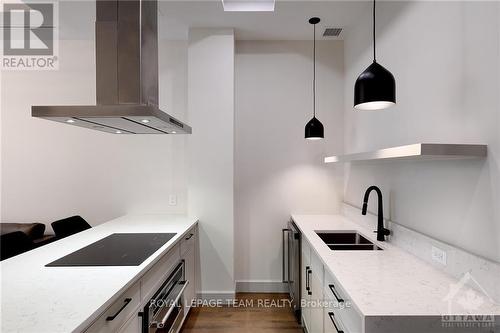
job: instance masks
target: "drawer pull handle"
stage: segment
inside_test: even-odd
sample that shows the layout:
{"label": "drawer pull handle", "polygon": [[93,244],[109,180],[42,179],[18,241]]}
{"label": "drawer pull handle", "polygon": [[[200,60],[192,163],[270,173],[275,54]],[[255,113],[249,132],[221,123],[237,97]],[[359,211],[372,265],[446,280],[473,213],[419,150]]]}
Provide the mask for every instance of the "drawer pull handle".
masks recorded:
{"label": "drawer pull handle", "polygon": [[336,292],[335,288],[333,284],[329,284],[329,287],[337,301],[337,302],[342,303],[346,302],[343,300],[345,299],[343,299],[339,297],[338,296]]}
{"label": "drawer pull handle", "polygon": [[124,303],[120,309],[112,316],[108,316],[106,319],[106,321],[111,321],[115,319],[127,305],[131,302],[132,298],[126,298],[124,301]]}
{"label": "drawer pull handle", "polygon": [[338,326],[335,321],[334,317],[334,313],[332,312],[328,312],[328,314],[334,326],[337,333],[344,333],[344,331],[343,330],[339,330]]}
{"label": "drawer pull handle", "polygon": [[[308,280],[309,282],[308,295],[312,295],[312,288],[310,284],[311,279],[310,276]],[[310,268],[307,273],[308,277],[312,272],[312,271]]]}
{"label": "drawer pull handle", "polygon": [[309,293],[310,288],[309,285],[309,266],[306,266],[306,289]]}
{"label": "drawer pull handle", "polygon": [[191,233],[190,233],[188,237],[185,238],[185,240],[188,240],[195,234]]}

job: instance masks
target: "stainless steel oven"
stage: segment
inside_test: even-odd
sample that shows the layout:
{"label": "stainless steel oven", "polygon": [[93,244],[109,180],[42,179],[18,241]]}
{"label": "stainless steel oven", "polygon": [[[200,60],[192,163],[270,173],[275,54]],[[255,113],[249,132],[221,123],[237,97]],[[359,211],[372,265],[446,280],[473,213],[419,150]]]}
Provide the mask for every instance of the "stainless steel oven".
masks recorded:
{"label": "stainless steel oven", "polygon": [[287,283],[288,291],[291,300],[294,313],[299,323],[301,322],[301,274],[300,276],[301,268],[301,235],[300,231],[293,221],[292,219],[288,223],[288,228],[282,229],[283,253],[282,271],[283,277],[283,282]]}
{"label": "stainless steel oven", "polygon": [[184,261],[181,261],[146,305],[142,314],[143,320],[143,333],[174,333],[178,332],[182,323],[184,316],[184,304],[183,293],[189,282],[185,280],[185,270]]}

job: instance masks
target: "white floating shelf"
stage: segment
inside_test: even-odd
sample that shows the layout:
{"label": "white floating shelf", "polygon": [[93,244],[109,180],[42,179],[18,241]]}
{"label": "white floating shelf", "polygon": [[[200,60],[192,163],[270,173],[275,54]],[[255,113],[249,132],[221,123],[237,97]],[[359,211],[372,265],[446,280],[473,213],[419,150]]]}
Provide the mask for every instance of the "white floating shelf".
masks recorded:
{"label": "white floating shelf", "polygon": [[447,144],[425,143],[418,143],[409,145],[387,148],[369,152],[357,153],[325,157],[324,162],[329,163],[378,160],[393,159],[459,159],[482,158],[487,157],[487,145],[469,144]]}

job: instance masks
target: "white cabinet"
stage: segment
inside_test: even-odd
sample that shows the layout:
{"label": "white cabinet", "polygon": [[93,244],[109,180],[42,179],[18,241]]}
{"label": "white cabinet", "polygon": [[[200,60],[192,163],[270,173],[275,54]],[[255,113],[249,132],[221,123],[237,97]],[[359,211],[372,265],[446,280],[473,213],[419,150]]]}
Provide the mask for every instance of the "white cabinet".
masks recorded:
{"label": "white cabinet", "polygon": [[141,279],[141,297],[143,301],[148,301],[158,289],[175,267],[180,260],[180,247],[177,243],[168,252],[168,253],[163,256],[145,273]]}
{"label": "white cabinet", "polygon": [[116,332],[122,326],[123,326],[128,319],[132,314],[136,314],[140,304],[140,282],[137,282],[120,296],[116,301],[103,312],[100,316],[86,331],[91,333],[106,332]]}
{"label": "white cabinet", "polygon": [[324,325],[325,327],[324,332],[327,333],[347,333],[350,331],[347,331],[341,323],[333,308],[326,308],[324,312]]}
{"label": "white cabinet", "polygon": [[310,322],[311,310],[309,305],[310,301],[309,282],[310,273],[309,272],[311,268],[310,255],[310,248],[308,242],[302,237],[301,246],[301,304],[302,324],[306,329],[306,331],[310,331]]}
{"label": "white cabinet", "polygon": [[322,262],[311,248],[309,243],[304,239],[302,239],[302,248],[301,255],[302,271],[301,292],[302,302],[301,306],[302,316],[302,322],[308,333],[323,333],[323,310],[320,303],[323,301],[323,290],[324,272]]}
{"label": "white cabinet", "polygon": [[317,255],[314,249],[306,239],[302,236],[301,245],[301,294],[302,302],[301,306],[302,316],[302,323],[307,333],[364,333],[364,318],[351,302],[348,295],[331,270],[324,266],[322,259]]}
{"label": "white cabinet", "polygon": [[142,317],[137,315],[136,317],[135,315],[131,317],[119,331],[119,333],[135,333],[142,332]]}
{"label": "white cabinet", "polygon": [[311,300],[310,321],[310,328],[309,333],[319,333],[323,332],[323,279],[324,271],[322,262],[315,253],[315,252],[311,250],[311,262],[310,285]]}
{"label": "white cabinet", "polygon": [[324,310],[324,316],[325,328],[329,328],[324,332],[334,332],[336,333],[335,326],[337,326],[338,330],[342,330],[345,333],[363,333],[363,318],[354,307],[351,302],[348,295],[335,277],[330,272],[325,271],[324,295],[326,300],[330,306]]}
{"label": "white cabinet", "polygon": [[185,315],[186,317],[191,306],[192,301],[196,299],[196,255],[197,247],[196,249],[197,239],[197,228],[193,227],[187,234],[184,239],[181,243],[181,257],[184,261],[185,265],[185,279],[189,281],[189,282],[184,292]]}

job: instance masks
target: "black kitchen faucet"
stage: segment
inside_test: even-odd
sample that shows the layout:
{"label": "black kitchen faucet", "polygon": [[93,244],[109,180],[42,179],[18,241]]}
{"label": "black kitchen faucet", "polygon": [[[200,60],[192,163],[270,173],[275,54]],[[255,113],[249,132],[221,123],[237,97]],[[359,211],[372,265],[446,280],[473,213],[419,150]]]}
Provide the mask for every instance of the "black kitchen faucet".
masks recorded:
{"label": "black kitchen faucet", "polygon": [[364,195],[363,206],[362,211],[362,215],[366,215],[367,211],[367,206],[370,193],[374,190],[376,191],[378,198],[378,221],[376,233],[377,233],[377,241],[385,241],[385,236],[390,235],[390,230],[386,229],[384,226],[383,208],[382,193],[380,189],[376,186],[370,186],[366,191]]}

